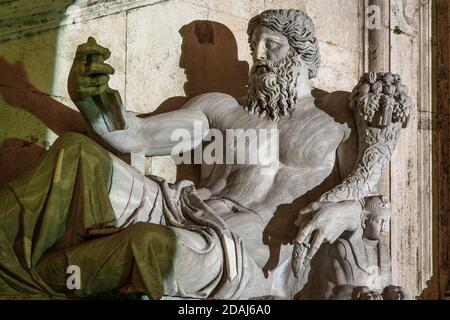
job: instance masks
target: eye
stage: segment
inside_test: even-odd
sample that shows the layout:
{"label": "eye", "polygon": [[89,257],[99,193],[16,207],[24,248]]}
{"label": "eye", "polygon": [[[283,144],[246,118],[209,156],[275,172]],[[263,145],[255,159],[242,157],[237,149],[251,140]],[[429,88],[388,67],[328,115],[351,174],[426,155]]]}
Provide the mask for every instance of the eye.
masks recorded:
{"label": "eye", "polygon": [[279,44],[273,41],[269,40],[267,40],[266,43],[266,48],[269,49],[275,49]]}

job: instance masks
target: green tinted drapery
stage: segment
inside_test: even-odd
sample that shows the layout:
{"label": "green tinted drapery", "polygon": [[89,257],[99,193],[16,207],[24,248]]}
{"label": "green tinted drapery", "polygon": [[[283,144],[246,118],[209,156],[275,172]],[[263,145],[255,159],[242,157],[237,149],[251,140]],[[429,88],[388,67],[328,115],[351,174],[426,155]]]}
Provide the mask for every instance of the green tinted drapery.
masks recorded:
{"label": "green tinted drapery", "polygon": [[[39,296],[64,297],[66,292],[62,293],[43,279],[36,269],[44,254],[51,249],[65,258],[53,277],[60,283],[65,281],[67,264],[74,263],[80,264],[82,277],[83,295],[95,294],[97,290],[117,289],[132,276],[133,270],[137,271],[147,294],[155,300],[164,294],[162,278],[170,269],[175,241],[169,230],[158,225],[146,224],[145,228],[139,227],[143,242],[137,246],[135,241],[127,241],[129,232],[115,233],[115,218],[108,195],[112,171],[111,154],[80,134],[67,134],[56,141],[49,152],[35,169],[0,190],[0,296]],[[101,265],[88,263],[90,257],[103,255],[106,256]],[[91,234],[109,234],[93,241]],[[109,237],[115,237],[116,241],[104,241]],[[132,261],[133,266],[126,265],[125,261]],[[109,255],[104,255],[107,251],[111,251]],[[45,271],[45,266],[39,268]]]}

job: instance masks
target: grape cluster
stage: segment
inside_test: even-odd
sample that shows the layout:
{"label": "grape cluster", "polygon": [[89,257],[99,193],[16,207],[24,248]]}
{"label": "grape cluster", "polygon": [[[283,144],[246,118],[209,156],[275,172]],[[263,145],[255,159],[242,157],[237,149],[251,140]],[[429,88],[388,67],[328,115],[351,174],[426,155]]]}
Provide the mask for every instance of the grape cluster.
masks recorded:
{"label": "grape cluster", "polygon": [[368,121],[369,124],[373,124],[377,112],[384,112],[389,109],[392,110],[392,115],[389,113],[383,116],[390,122],[394,123],[401,122],[405,128],[410,116],[410,99],[407,94],[407,90],[405,86],[401,84],[400,76],[396,74],[386,73],[375,73],[371,72],[364,75],[357,86],[352,93],[350,105],[352,109],[357,109],[364,120]]}

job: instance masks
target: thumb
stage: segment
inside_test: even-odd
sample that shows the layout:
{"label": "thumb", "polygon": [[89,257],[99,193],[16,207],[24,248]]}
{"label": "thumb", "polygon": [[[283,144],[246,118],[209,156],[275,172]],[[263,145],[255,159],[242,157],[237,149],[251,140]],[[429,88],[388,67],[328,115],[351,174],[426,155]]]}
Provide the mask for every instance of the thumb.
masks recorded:
{"label": "thumb", "polygon": [[295,221],[294,224],[295,226],[300,227],[303,222],[305,219],[306,218],[302,215],[299,215]]}
{"label": "thumb", "polygon": [[97,44],[97,43],[94,37],[91,36],[89,37],[87,42],[90,44]]}

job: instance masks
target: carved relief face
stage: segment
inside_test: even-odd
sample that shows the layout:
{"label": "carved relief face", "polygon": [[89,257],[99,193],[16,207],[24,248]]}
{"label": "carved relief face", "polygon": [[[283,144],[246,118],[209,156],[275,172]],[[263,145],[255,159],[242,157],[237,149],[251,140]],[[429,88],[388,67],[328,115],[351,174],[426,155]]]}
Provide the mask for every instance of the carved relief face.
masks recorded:
{"label": "carved relief face", "polygon": [[269,61],[275,64],[288,56],[290,50],[290,46],[287,37],[282,34],[267,27],[263,26],[258,26],[253,33],[251,39],[250,48],[252,53],[252,57],[255,64],[262,62]]}
{"label": "carved relief face", "polygon": [[390,286],[386,288],[384,293],[382,294],[385,296],[385,300],[404,300],[406,299],[406,295],[404,290],[402,287],[396,286]]}
{"label": "carved relief face", "polygon": [[389,224],[390,220],[389,211],[386,209],[379,209],[373,213],[365,220],[363,224],[364,230],[364,237],[371,240],[377,240],[381,238],[385,234],[389,231]]}

